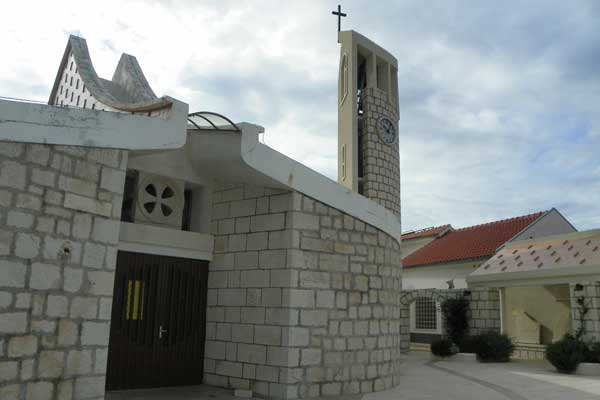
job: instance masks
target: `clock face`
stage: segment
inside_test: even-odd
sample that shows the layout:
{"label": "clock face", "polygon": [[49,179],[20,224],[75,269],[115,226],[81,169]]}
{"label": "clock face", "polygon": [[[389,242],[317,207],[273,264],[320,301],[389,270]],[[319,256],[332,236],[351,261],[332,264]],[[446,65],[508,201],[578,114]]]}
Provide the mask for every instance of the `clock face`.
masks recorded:
{"label": "clock face", "polygon": [[396,133],[394,125],[390,119],[386,118],[381,118],[379,121],[378,128],[380,135],[382,139],[386,144],[390,145],[394,143],[396,139]]}

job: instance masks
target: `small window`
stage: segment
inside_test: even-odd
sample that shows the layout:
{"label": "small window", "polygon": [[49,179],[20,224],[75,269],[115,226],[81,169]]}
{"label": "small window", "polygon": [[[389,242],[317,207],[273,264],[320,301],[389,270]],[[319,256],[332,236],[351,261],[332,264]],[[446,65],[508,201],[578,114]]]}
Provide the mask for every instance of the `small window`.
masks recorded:
{"label": "small window", "polygon": [[77,106],[79,106],[80,98],[80,96],[78,95],[76,103]]}
{"label": "small window", "polygon": [[59,99],[58,94],[55,99],[55,104],[58,104]]}
{"label": "small window", "polygon": [[124,186],[122,208],[121,217],[121,221],[126,222],[134,222],[134,212],[137,184],[138,178],[137,171],[133,170],[128,170],[126,174]]}
{"label": "small window", "polygon": [[68,98],[69,91],[68,88],[65,90],[65,98]]}
{"label": "small window", "polygon": [[73,84],[73,77],[70,77],[70,86],[74,85]]}
{"label": "small window", "polygon": [[182,220],[182,231],[190,231],[190,227],[192,212],[192,201],[193,197],[192,190],[184,190],[184,204]]}
{"label": "small window", "polygon": [[93,104],[92,105],[91,109],[94,110],[95,108],[95,103]]}
{"label": "small window", "polygon": [[343,144],[342,147],[342,153],[341,170],[342,180],[346,181],[346,160],[347,162],[346,153],[346,144]]}
{"label": "small window", "polygon": [[83,106],[83,108],[86,108],[87,100],[88,99],[84,99]]}
{"label": "small window", "polygon": [[73,102],[74,97],[74,93],[72,92],[71,94],[70,101]]}
{"label": "small window", "polygon": [[60,94],[63,94],[63,85],[61,85],[60,88]]}
{"label": "small window", "polygon": [[61,100],[61,101],[60,105],[63,106],[64,104],[64,100]]}
{"label": "small window", "polygon": [[340,104],[343,104],[344,101],[347,96],[348,90],[348,65],[347,56],[345,53],[342,57],[341,69],[340,84]]}
{"label": "small window", "polygon": [[77,79],[76,82],[76,89],[78,89],[79,85],[79,79]]}
{"label": "small window", "polygon": [[422,297],[416,299],[415,310],[415,325],[416,329],[427,330],[437,330],[437,309],[436,302],[429,298]]}
{"label": "small window", "polygon": [[69,82],[68,81],[68,76],[69,75],[65,74],[65,83]]}
{"label": "small window", "polygon": [[82,88],[82,92],[85,94],[86,89],[85,84],[84,84]]}

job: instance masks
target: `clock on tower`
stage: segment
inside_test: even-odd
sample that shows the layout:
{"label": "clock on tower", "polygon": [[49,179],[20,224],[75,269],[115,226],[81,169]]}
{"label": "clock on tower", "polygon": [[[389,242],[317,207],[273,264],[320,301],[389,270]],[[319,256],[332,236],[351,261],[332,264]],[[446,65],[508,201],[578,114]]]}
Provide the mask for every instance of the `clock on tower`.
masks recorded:
{"label": "clock on tower", "polygon": [[379,203],[396,214],[400,215],[400,182],[398,128],[399,114],[397,72],[397,60],[387,51],[359,33],[352,31],[343,31],[338,33],[338,40],[341,45],[339,79],[338,112],[338,182],[343,185]]}

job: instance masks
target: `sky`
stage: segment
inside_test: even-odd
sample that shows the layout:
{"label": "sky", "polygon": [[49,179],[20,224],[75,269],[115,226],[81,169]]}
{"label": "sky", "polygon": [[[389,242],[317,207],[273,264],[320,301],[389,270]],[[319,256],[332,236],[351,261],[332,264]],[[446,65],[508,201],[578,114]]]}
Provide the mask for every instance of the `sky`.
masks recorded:
{"label": "sky", "polygon": [[[384,47],[397,58],[400,107],[399,127],[403,231],[445,224],[462,227],[556,208],[580,230],[600,228],[600,0],[547,1],[380,0],[376,1],[339,1],[348,17],[342,20],[342,29],[354,29]],[[98,75],[110,79],[122,52],[136,55],[155,93],[175,97],[190,104],[190,111],[208,110],[223,113],[235,121],[246,121],[265,126],[264,143],[331,178],[337,178],[337,81],[340,48],[336,40],[337,20],[331,13],[338,1],[187,0],[141,1],[22,1],[6,3],[0,16],[0,96],[47,101],[69,34],[85,37]]]}

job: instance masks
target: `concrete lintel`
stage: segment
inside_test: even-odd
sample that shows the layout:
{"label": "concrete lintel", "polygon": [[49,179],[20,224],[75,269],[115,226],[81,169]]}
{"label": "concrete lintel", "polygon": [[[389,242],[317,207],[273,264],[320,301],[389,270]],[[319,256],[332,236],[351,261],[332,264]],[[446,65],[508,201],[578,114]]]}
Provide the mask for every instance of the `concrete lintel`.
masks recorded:
{"label": "concrete lintel", "polygon": [[138,150],[149,149],[170,149],[182,147],[186,141],[188,104],[173,99],[173,104],[166,118],[155,117],[97,110],[61,107],[4,100],[0,100],[0,141],[50,144]]}

